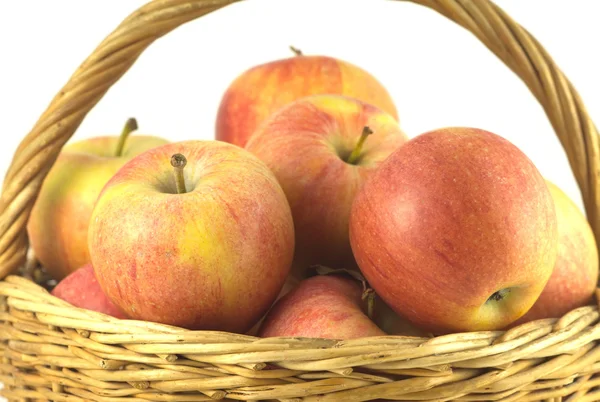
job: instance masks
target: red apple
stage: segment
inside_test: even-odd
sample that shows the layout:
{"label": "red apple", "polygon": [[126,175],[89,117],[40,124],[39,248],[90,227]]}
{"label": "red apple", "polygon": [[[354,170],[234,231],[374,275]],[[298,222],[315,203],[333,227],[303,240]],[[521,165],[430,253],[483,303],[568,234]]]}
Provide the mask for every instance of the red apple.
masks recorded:
{"label": "red apple", "polygon": [[417,136],[393,153],[367,181],[356,198],[350,220],[350,237],[353,251],[362,272],[371,286],[396,312],[423,329],[437,333],[500,329],[524,315],[540,295],[552,272],[557,254],[557,222],[553,199],[543,178],[532,162],[515,145],[495,134],[475,128],[444,128]]}
{"label": "red apple", "polygon": [[98,283],[91,264],[87,264],[82,267],[74,271],[61,281],[57,285],[51,292],[53,295],[67,302],[76,307],[82,308],[98,312],[122,319],[127,319],[126,315],[108,299]]}
{"label": "red apple", "polygon": [[91,258],[99,283],[110,299],[132,318],[195,329],[246,332],[264,315],[279,293],[290,270],[294,246],[293,221],[284,193],[267,166],[247,151],[234,145],[215,141],[184,141],[155,148],[136,157],[121,168],[107,184],[99,197],[93,212],[89,232],[89,246]]}
{"label": "red apple", "polygon": [[259,157],[272,170],[285,192],[294,218],[296,246],[296,260],[299,266],[319,264],[337,268],[348,268],[355,264],[348,236],[349,214],[356,193],[368,176],[373,173],[384,159],[408,140],[392,116],[373,106],[356,99],[334,95],[316,95],[301,99],[285,107],[271,116],[251,138],[245,148]]}
{"label": "red apple", "polygon": [[389,113],[394,119],[398,118],[396,108],[387,90],[374,76],[357,66],[342,60],[324,56],[307,56],[300,54],[294,57],[277,60],[256,66],[244,72],[231,83],[224,94],[219,107],[216,122],[216,139],[244,147],[249,138],[265,119],[282,107],[303,97],[318,94],[337,94],[352,97],[374,105]]}
{"label": "red apple", "polygon": [[133,118],[126,123],[121,136],[106,136],[90,138],[67,144],[62,150],[44,181],[32,210],[27,227],[27,231],[31,246],[37,258],[47,271],[51,277],[59,281],[80,267],[90,262],[87,240],[88,225],[95,201],[103,187],[122,165],[138,154],[159,145],[167,144],[167,140],[155,136],[135,135],[127,138],[130,133],[137,128],[137,123]]}
{"label": "red apple", "polygon": [[587,219],[574,202],[557,186],[551,182],[547,181],[548,186],[555,202],[559,237],[557,258],[553,272],[542,293],[531,309],[516,324],[546,318],[560,318],[568,312],[576,308],[591,304],[597,286],[599,273],[598,252],[596,241]]}
{"label": "red apple", "polygon": [[338,339],[348,339],[387,335],[377,325],[368,318],[364,311],[365,307],[362,298],[362,288],[360,283],[356,280],[337,275],[314,276],[304,280],[295,288],[276,303],[267,315],[259,332],[259,337],[300,337]]}

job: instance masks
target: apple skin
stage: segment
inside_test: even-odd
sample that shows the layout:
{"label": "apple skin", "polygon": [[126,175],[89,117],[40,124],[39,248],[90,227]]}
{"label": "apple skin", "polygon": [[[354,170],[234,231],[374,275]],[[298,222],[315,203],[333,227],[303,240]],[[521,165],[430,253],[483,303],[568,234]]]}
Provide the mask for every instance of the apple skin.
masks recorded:
{"label": "apple skin", "polygon": [[127,319],[128,317],[108,299],[98,283],[92,265],[88,263],[73,272],[57,284],[57,286],[52,290],[51,294],[73,305],[73,306],[98,312],[121,319]]}
{"label": "apple skin", "polygon": [[[271,116],[251,138],[245,147],[269,166],[283,188],[291,208],[295,225],[296,252],[295,259],[298,266],[306,267],[316,264],[337,268],[351,268],[356,266],[350,245],[348,232],[350,211],[355,195],[368,176],[373,173],[384,159],[408,140],[392,116],[373,106],[355,99],[336,95],[316,95],[298,100],[283,108]],[[356,145],[366,125],[374,132],[365,141],[360,158],[355,165],[345,161]]]}
{"label": "apple skin", "polygon": [[[271,172],[260,160],[242,148],[219,141],[184,141],[158,147],[140,155],[123,166],[107,184],[99,197],[93,212],[89,232],[89,244],[91,259],[100,285],[110,299],[131,318],[200,330],[218,330],[243,333],[249,330],[266,312],[282,288],[291,266],[294,247],[293,221],[284,193]],[[169,160],[178,152],[188,158],[184,173],[187,193],[177,194],[175,177]]]}
{"label": "apple skin", "polygon": [[239,75],[226,90],[221,100],[216,117],[216,139],[244,147],[249,138],[268,117],[282,107],[303,97],[320,94],[336,94],[356,98],[379,107],[398,120],[398,114],[393,101],[385,87],[372,75],[363,69],[348,62],[327,56],[306,56],[302,55],[273,61],[255,66]]}
{"label": "apple skin", "polygon": [[336,339],[342,340],[374,336],[386,336],[385,332],[378,328],[376,324],[368,318],[363,309],[362,294],[362,287],[358,281],[337,275],[313,276],[300,282],[298,286],[277,302],[266,316],[259,332],[259,337],[298,337]]}
{"label": "apple skin", "polygon": [[31,246],[37,258],[51,276],[59,281],[82,266],[90,262],[87,240],[88,225],[95,201],[104,186],[123,164],[135,156],[151,148],[168,143],[167,140],[155,136],[131,135],[126,142],[122,155],[118,157],[114,155],[119,136],[104,136],[87,139],[67,144],[62,150],[43,183],[28,220],[27,231]]}
{"label": "apple skin", "polygon": [[450,127],[424,133],[412,139],[391,155],[367,181],[355,199],[350,220],[350,238],[354,254],[364,276],[380,297],[395,311],[421,328],[438,334],[442,333],[501,329],[526,313],[540,295],[552,272],[557,254],[557,220],[553,199],[543,178],[532,162],[514,145],[500,136],[478,128]]}
{"label": "apple skin", "polygon": [[552,274],[543,291],[533,306],[515,325],[539,319],[552,318],[560,318],[570,311],[579,307],[592,304],[599,277],[599,269],[597,244],[592,230],[585,216],[578,207],[560,188],[550,181],[546,180],[555,203],[559,236],[557,260]]}

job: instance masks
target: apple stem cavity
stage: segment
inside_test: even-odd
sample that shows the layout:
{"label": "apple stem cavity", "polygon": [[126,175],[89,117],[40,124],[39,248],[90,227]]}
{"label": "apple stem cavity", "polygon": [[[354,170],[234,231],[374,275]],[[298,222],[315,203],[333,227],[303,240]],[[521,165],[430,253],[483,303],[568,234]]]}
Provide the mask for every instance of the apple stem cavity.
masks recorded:
{"label": "apple stem cavity", "polygon": [[180,194],[186,193],[185,182],[183,172],[183,170],[187,163],[187,160],[184,155],[178,153],[171,156],[171,165],[173,166],[174,170],[177,193]]}
{"label": "apple stem cavity", "polygon": [[115,156],[119,157],[123,155],[122,154],[124,149],[125,143],[131,132],[132,132],[138,129],[137,119],[133,118],[129,118],[126,122],[123,128],[119,138],[115,152]]}
{"label": "apple stem cavity", "polygon": [[293,46],[289,46],[290,50],[296,55],[294,56],[303,56],[303,52],[299,49]]}
{"label": "apple stem cavity", "polygon": [[373,134],[373,131],[367,126],[366,125],[363,129],[362,133],[355,147],[350,155],[347,160],[347,163],[351,164],[355,164],[358,160],[363,147],[364,143],[369,135]]}

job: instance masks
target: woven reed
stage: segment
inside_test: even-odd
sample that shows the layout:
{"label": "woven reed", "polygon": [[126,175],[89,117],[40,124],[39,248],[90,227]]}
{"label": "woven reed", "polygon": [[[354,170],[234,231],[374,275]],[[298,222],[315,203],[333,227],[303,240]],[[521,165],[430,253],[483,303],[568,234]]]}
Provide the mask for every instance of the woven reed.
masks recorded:
{"label": "woven reed", "polygon": [[[526,323],[508,331],[469,333],[427,338],[391,336],[346,341],[279,338],[264,339],[220,332],[193,331],[145,322],[117,320],[94,312],[73,308],[30,280],[13,274],[25,264],[27,247],[25,225],[40,185],[60,150],[91,109],[152,42],[182,24],[227,5],[236,0],[159,0],[149,3],[125,19],[81,65],[18,147],[5,179],[0,200],[0,279],[0,352],[0,381],[6,385],[1,394],[13,401],[204,401],[216,399],[241,400],[318,401],[415,400],[438,401],[600,401],[600,323],[598,306],[587,306],[573,311],[561,318]],[[469,30],[523,80],[542,105],[564,147],[582,193],[588,218],[597,237],[600,232],[598,134],[579,96],[540,44],[499,8],[487,0],[411,0],[431,8]]]}

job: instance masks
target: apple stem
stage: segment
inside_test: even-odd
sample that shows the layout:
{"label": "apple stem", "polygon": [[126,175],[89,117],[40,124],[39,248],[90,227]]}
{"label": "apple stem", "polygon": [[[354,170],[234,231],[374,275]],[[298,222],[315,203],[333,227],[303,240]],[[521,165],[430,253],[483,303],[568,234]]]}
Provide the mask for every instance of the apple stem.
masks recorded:
{"label": "apple stem", "polygon": [[171,165],[173,166],[174,170],[177,193],[180,194],[186,193],[185,182],[183,172],[183,170],[187,163],[187,160],[184,155],[178,153],[171,156]]}
{"label": "apple stem", "polygon": [[[371,288],[365,288],[361,297],[363,301],[366,300],[367,306],[367,315],[369,319],[373,318],[374,305],[375,301],[375,291]],[[363,287],[365,287],[365,284],[363,284]]]}
{"label": "apple stem", "polygon": [[352,152],[348,158],[347,163],[352,164],[356,163],[360,156],[364,143],[369,135],[373,134],[373,131],[367,126],[366,125],[363,129],[362,133],[355,147]]}
{"label": "apple stem", "polygon": [[124,126],[120,135],[119,140],[115,152],[115,156],[119,157],[123,155],[122,154],[124,149],[125,143],[130,133],[138,129],[137,119],[133,118],[129,118],[126,122]]}
{"label": "apple stem", "polygon": [[290,50],[296,55],[294,56],[303,56],[303,52],[299,49],[293,46],[289,46]]}

